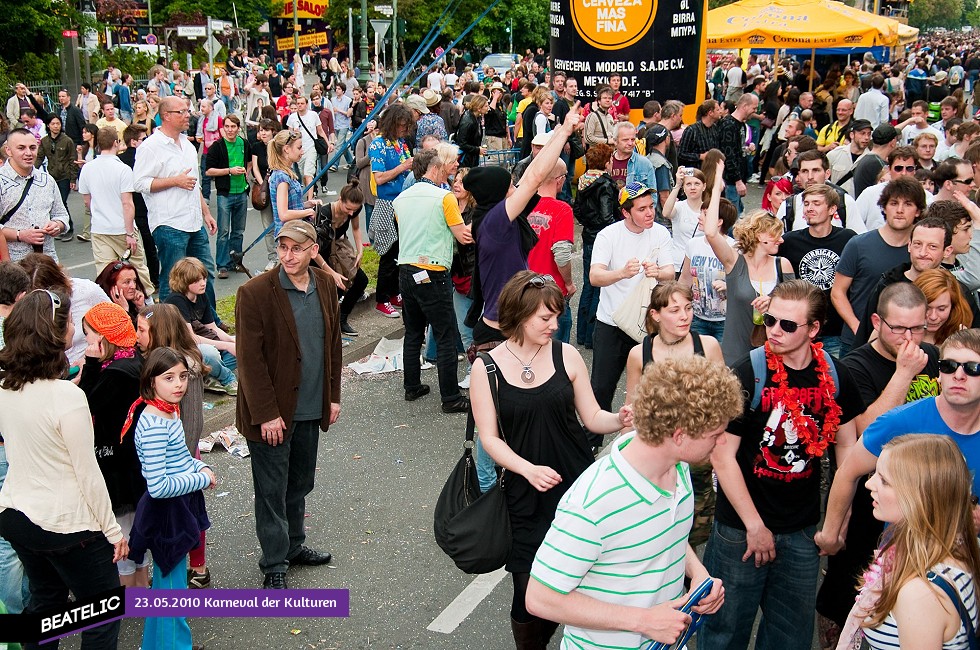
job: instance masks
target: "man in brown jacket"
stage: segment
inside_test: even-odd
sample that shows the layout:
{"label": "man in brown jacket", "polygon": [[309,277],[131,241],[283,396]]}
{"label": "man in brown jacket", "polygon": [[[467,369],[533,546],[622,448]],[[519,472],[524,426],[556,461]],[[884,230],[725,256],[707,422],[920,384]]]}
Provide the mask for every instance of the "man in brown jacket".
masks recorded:
{"label": "man in brown jacket", "polygon": [[239,360],[239,388],[236,424],[247,440],[250,452],[255,498],[256,529],[262,552],[259,566],[265,575],[264,588],[286,589],[286,569],[293,565],[321,565],[329,562],[332,555],[305,546],[304,517],[306,496],[313,490],[319,432],[337,421],[340,413],[340,379],[342,363],[338,300],[334,281],[324,272],[309,265],[319,251],[314,227],[305,221],[287,221],[276,238],[280,266],[245,283],[237,293],[236,319]]}

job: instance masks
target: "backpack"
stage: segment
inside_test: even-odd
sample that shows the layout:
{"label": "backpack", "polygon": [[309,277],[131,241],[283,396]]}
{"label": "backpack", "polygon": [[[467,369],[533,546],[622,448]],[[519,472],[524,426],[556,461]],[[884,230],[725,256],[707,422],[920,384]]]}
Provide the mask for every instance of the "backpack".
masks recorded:
{"label": "backpack", "polygon": [[[767,374],[767,365],[765,355],[765,346],[752,349],[750,353],[750,358],[754,379],[755,388],[750,406],[750,410],[756,410],[761,403],[762,393],[766,382]],[[829,367],[831,377],[834,383],[834,399],[836,400],[840,391],[840,382],[835,363],[833,357],[825,350],[821,350]]]}
{"label": "backpack", "polygon": [[[825,183],[834,189],[838,193],[839,201],[837,213],[843,228],[847,228],[846,221],[847,216],[846,201],[846,193],[843,188],[830,182]],[[797,193],[786,199],[786,210],[784,219],[786,232],[790,232],[794,229],[795,219],[795,200]]]}

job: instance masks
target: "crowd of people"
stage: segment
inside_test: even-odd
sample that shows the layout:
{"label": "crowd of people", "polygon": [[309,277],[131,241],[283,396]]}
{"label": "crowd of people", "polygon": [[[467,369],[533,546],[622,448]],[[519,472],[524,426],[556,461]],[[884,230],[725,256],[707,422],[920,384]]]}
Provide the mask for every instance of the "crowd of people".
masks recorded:
{"label": "crowd of people", "polygon": [[[505,567],[514,577],[510,627],[518,649],[544,649],[560,623],[569,647],[641,647],[648,639],[672,644],[691,620],[678,606],[708,576],[714,585],[693,611],[708,615],[696,641],[701,650],[748,648],[759,611],[757,648],[857,647],[967,648],[980,619],[973,589],[980,564],[974,515],[980,454],[980,143],[972,93],[980,75],[980,43],[966,34],[924,38],[888,64],[869,55],[851,64],[720,56],[707,64],[706,97],[686,126],[684,105],[673,100],[633,106],[618,74],[581,99],[576,79],[553,69],[542,47],[506,70],[482,69],[454,51],[439,55],[419,86],[386,96],[382,72],[373,68],[363,88],[352,65],[325,52],[286,61],[234,51],[221,69],[184,73],[178,64],[153,66],[145,90],[111,67],[100,84],[60,92],[54,112],[20,83],[8,103],[0,182],[0,482],[0,603],[10,612],[45,610],[119,584],[146,587],[163,588],[208,588],[205,491],[217,480],[198,452],[205,389],[237,397],[237,426],[249,443],[263,587],[285,589],[290,566],[327,564],[332,554],[305,545],[305,498],[313,488],[319,435],[341,418],[341,337],[358,335],[350,316],[369,285],[361,264],[367,245],[379,255],[374,315],[404,320],[404,400],[416,401],[432,392],[420,374],[425,358],[435,362],[442,413],[471,413],[478,427],[477,472],[483,491],[504,477],[514,544]],[[238,290],[233,336],[215,311],[214,281],[241,269],[248,205],[261,213],[268,266]],[[191,647],[190,629],[183,619],[156,619],[144,629],[144,648]],[[88,241],[100,272],[95,282],[73,277],[58,262],[58,246]],[[118,622],[83,632],[84,644],[115,648]],[[322,171],[334,158],[348,181],[331,201]],[[90,225],[76,233],[67,198],[81,193]],[[754,182],[763,186],[760,210],[743,202]],[[581,246],[583,275],[575,277],[571,260]],[[830,556],[820,589],[820,555]],[[616,396],[625,369],[626,399]]]}

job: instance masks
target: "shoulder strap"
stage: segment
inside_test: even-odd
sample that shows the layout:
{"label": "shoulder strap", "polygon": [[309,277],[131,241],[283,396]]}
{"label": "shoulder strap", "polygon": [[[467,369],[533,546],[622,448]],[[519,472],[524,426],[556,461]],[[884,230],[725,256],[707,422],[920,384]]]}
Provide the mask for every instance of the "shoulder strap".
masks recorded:
{"label": "shoulder strap", "polygon": [[775,256],[774,259],[776,267],[775,269],[776,273],[776,279],[778,285],[784,282],[784,274],[782,269],[781,260],[780,256]]}
{"label": "shoulder strap", "polygon": [[792,232],[795,221],[795,202],[796,194],[786,198],[784,202],[786,209],[784,217],[785,229],[787,233]]}
{"label": "shoulder strap", "polygon": [[498,369],[494,361],[490,355],[485,352],[479,352],[477,356],[483,360],[487,372],[493,404],[496,415],[499,437],[506,442],[506,441],[500,417],[499,399],[498,384],[499,384]]}
{"label": "shoulder strap", "polygon": [[751,411],[757,409],[761,402],[762,392],[766,382],[767,376],[767,372],[764,346],[751,350],[749,355],[753,372],[755,389],[750,406]]}
{"label": "shoulder strap", "polygon": [[700,336],[697,332],[691,331],[694,352],[696,356],[705,356],[704,352],[704,348]]}
{"label": "shoulder strap", "polygon": [[21,195],[17,203],[0,218],[0,226],[5,225],[13,215],[13,214],[17,212],[24,202],[35,179],[33,172],[26,182]]}
{"label": "shoulder strap", "polygon": [[297,119],[304,131],[315,141],[317,138],[317,136],[313,135],[305,124],[300,114],[296,112]]}
{"label": "shoulder strap", "polygon": [[832,356],[828,351],[824,349],[822,351],[830,371],[831,377],[834,383],[835,388],[834,391],[834,398],[836,399],[840,393],[840,384],[839,377],[834,358]]}
{"label": "shoulder strap", "polygon": [[968,641],[970,650],[976,650],[978,647],[978,640],[972,619],[969,613],[961,599],[957,589],[952,586],[945,578],[932,571],[928,571],[927,577],[930,582],[943,590],[950,599],[956,608],[960,616],[967,633]]}
{"label": "shoulder strap", "polygon": [[645,335],[641,343],[642,361],[642,368],[645,368],[652,360],[652,337],[648,335]]}

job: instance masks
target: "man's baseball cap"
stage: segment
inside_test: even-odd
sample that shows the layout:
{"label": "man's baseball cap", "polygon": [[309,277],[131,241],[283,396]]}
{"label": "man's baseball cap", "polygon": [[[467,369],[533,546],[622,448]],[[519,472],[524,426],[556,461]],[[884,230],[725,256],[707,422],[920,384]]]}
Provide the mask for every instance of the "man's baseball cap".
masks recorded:
{"label": "man's baseball cap", "polygon": [[653,190],[642,183],[634,181],[627,184],[620,190],[619,197],[619,204],[622,205],[629,200],[634,200],[644,195],[652,193]]}
{"label": "man's baseball cap", "polygon": [[896,139],[899,135],[898,130],[893,126],[889,124],[883,124],[875,128],[872,134],[872,140],[873,144],[881,146],[889,143]]}
{"label": "man's baseball cap", "polygon": [[314,226],[305,221],[299,220],[292,220],[286,222],[282,227],[276,237],[276,240],[286,237],[295,241],[301,244],[310,241],[317,242],[317,235]]}
{"label": "man's baseball cap", "polygon": [[666,140],[669,135],[669,131],[662,124],[654,124],[647,129],[646,138],[648,144],[656,146]]}
{"label": "man's baseball cap", "polygon": [[412,94],[403,99],[403,104],[408,108],[419,111],[422,114],[428,114],[430,111],[424,99],[419,95]]}
{"label": "man's baseball cap", "polygon": [[872,125],[870,121],[865,119],[857,119],[852,121],[850,131],[859,131],[872,128]]}

